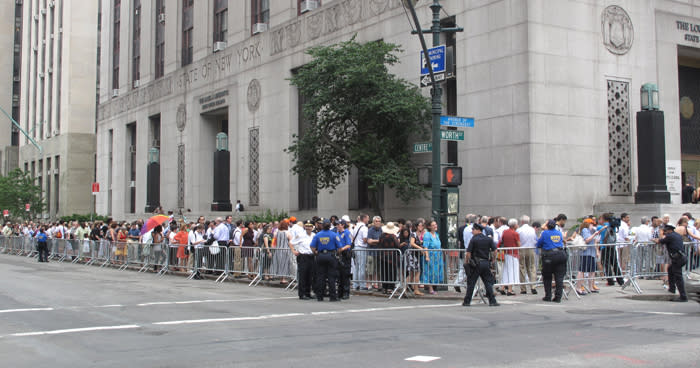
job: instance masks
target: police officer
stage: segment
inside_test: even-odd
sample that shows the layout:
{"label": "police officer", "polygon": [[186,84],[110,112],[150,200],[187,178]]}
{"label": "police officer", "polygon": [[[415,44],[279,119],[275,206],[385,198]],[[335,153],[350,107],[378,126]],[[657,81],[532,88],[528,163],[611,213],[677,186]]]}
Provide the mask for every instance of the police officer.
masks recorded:
{"label": "police officer", "polygon": [[668,268],[669,292],[675,293],[676,288],[679,293],[679,298],[673,299],[670,301],[679,302],[687,302],[688,298],[685,289],[682,272],[682,268],[687,262],[687,257],[684,253],[684,246],[682,236],[675,232],[675,227],[671,225],[665,225],[659,239],[654,239],[655,242],[661,244],[665,244],[669,255],[671,259],[671,264]]}
{"label": "police officer", "polygon": [[485,287],[490,306],[499,306],[494,295],[493,286],[495,279],[490,269],[491,262],[495,262],[496,256],[496,246],[492,239],[483,234],[483,226],[477,223],[472,225],[472,237],[468,245],[465,260],[464,268],[468,278],[467,285],[467,291],[462,305],[466,307],[470,305],[475,285],[480,276],[485,286]]}
{"label": "police officer", "polygon": [[[545,224],[546,229],[541,235],[535,247],[542,249],[542,275],[545,292],[545,296],[543,297],[543,301],[560,303],[563,291],[563,281],[566,271],[567,256],[564,249],[563,236],[561,232],[556,229],[557,224],[554,220],[550,220]],[[551,291],[552,275],[554,275],[555,283],[555,294],[553,300]]]}
{"label": "police officer", "polygon": [[323,300],[326,279],[328,282],[330,302],[338,301],[336,290],[336,284],[338,273],[338,263],[336,257],[337,252],[341,247],[341,241],[338,235],[330,230],[331,226],[330,220],[325,219],[322,224],[322,230],[314,236],[310,246],[313,251],[317,256],[316,261],[317,269],[316,294],[318,302]]}
{"label": "police officer", "polygon": [[312,277],[314,270],[314,256],[312,251],[310,245],[314,236],[313,232],[314,225],[311,221],[307,221],[304,225],[304,234],[300,233],[296,245],[291,242],[289,243],[292,253],[296,256],[298,273],[298,295],[301,300],[311,300],[312,281]]}
{"label": "police officer", "polygon": [[339,267],[338,296],[342,299],[349,299],[351,271],[352,251],[352,237],[350,232],[347,228],[347,221],[340,219],[335,222],[336,227],[335,231],[340,239],[341,247],[339,250]]}

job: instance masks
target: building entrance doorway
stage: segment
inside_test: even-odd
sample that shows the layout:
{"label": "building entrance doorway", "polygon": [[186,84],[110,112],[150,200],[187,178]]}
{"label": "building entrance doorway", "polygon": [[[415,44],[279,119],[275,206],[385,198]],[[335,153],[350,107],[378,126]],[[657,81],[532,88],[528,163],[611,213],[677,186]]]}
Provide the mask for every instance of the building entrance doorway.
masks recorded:
{"label": "building entrance doorway", "polygon": [[[678,57],[680,126],[682,183],[683,187],[688,183],[696,189],[700,184],[700,49],[679,46]],[[685,195],[683,201],[687,203],[688,199]]]}

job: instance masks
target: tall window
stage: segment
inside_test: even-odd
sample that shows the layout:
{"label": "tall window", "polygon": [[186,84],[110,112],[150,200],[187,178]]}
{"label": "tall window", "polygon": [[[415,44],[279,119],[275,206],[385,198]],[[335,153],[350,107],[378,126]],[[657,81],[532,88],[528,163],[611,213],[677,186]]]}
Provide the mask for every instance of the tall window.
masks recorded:
{"label": "tall window", "polygon": [[164,39],[165,25],[165,11],[164,0],[156,0],[155,23],[156,21],[155,48],[155,79],[163,77],[164,73],[164,49],[165,43]]}
{"label": "tall window", "polygon": [[227,31],[228,25],[227,21],[228,11],[228,0],[215,0],[214,13],[214,21],[213,38],[213,42],[227,42]]}
{"label": "tall window", "polygon": [[262,23],[269,24],[269,0],[251,0],[251,25],[254,26],[255,24]]}
{"label": "tall window", "polygon": [[192,40],[193,32],[193,0],[183,0],[182,17],[182,67],[192,63],[193,53],[193,38]]}
{"label": "tall window", "polygon": [[120,43],[120,16],[121,0],[114,0],[114,7],[113,30],[113,68],[112,89],[119,89],[119,65]]}
{"label": "tall window", "polygon": [[141,24],[141,0],[134,0],[133,7],[134,11],[133,20],[133,28],[132,51],[132,82],[135,88],[137,82],[135,82],[140,80],[140,46]]}

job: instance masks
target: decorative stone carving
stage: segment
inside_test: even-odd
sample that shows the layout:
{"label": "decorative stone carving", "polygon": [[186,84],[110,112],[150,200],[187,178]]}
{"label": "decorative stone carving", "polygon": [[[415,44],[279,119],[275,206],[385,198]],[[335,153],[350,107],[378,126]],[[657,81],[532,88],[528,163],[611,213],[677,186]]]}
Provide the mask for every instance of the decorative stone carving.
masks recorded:
{"label": "decorative stone carving", "polygon": [[388,0],[369,0],[370,12],[369,16],[377,15],[385,11],[390,1]]}
{"label": "decorative stone carving", "polygon": [[352,0],[350,1],[346,1],[342,3],[343,11],[343,15],[347,25],[351,25],[356,23],[360,21],[362,17],[362,3],[364,2]]}
{"label": "decorative stone carving", "polygon": [[323,30],[323,24],[324,12],[320,11],[316,11],[316,12],[307,18],[306,25],[307,23],[307,32],[309,40],[313,40],[319,37]]}
{"label": "decorative stone carving", "polygon": [[187,115],[186,111],[186,107],[184,103],[181,103],[178,107],[176,117],[176,123],[177,129],[181,132],[183,132],[185,128],[186,124]]}
{"label": "decorative stone carving", "polygon": [[261,96],[261,87],[260,83],[257,79],[253,79],[249,84],[247,91],[247,104],[248,108],[251,113],[256,112],[259,108]]}
{"label": "decorative stone carving", "polygon": [[325,33],[330,33],[334,32],[338,30],[342,27],[341,13],[341,9],[340,5],[336,5],[329,8],[324,11],[325,19]]}
{"label": "decorative stone carving", "polygon": [[604,9],[602,16],[602,30],[603,40],[606,47],[611,53],[618,55],[625,55],[630,49],[634,39],[634,32],[632,23],[630,17],[624,9],[615,5],[611,5]]}
{"label": "decorative stone carving", "polygon": [[259,127],[249,129],[249,154],[250,160],[249,165],[249,204],[252,206],[259,206],[259,189],[260,185],[259,166]]}
{"label": "decorative stone carving", "polygon": [[284,26],[279,28],[271,31],[270,34],[270,42],[271,46],[270,51],[271,49],[270,55],[275,55],[285,50],[284,42],[285,30]]}
{"label": "decorative stone carving", "polygon": [[300,44],[302,35],[301,32],[301,22],[295,22],[285,26],[285,34],[287,42],[287,47],[291,48],[295,47]]}
{"label": "decorative stone carving", "polygon": [[685,96],[680,99],[680,111],[681,115],[684,119],[688,119],[688,120],[692,118],[694,114],[694,104],[692,100],[692,99],[687,96]]}
{"label": "decorative stone carving", "polygon": [[615,195],[628,195],[632,194],[631,187],[631,154],[630,131],[629,92],[629,83],[621,81],[608,80],[608,119],[609,151],[609,174],[610,194]]}

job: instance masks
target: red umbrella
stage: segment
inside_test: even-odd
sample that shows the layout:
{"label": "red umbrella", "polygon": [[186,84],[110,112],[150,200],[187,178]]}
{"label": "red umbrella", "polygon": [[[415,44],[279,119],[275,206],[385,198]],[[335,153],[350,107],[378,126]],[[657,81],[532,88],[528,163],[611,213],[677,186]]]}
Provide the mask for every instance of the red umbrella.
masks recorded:
{"label": "red umbrella", "polygon": [[142,235],[154,229],[156,226],[161,225],[165,222],[167,222],[170,218],[169,216],[163,215],[155,215],[147,220],[141,230],[140,234]]}

